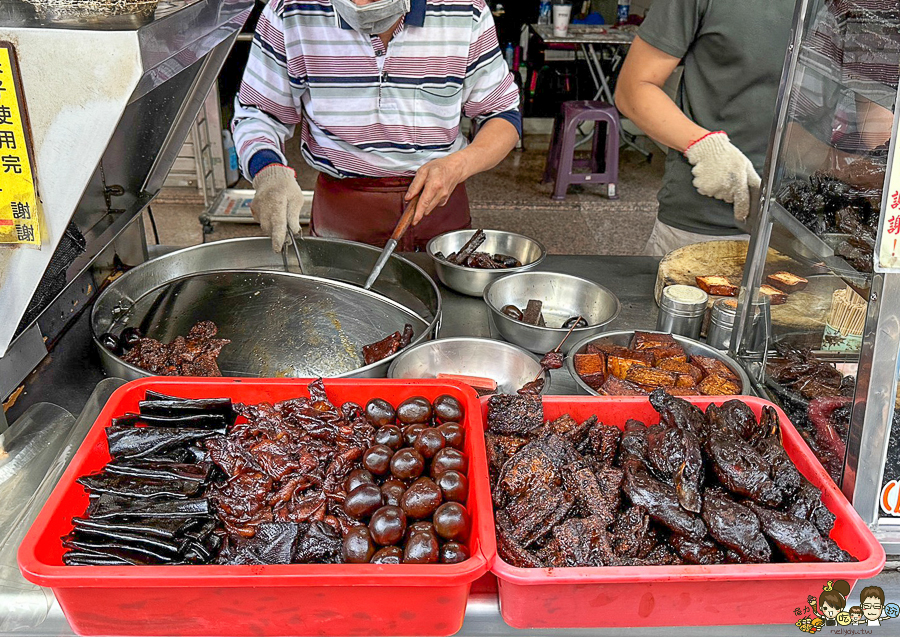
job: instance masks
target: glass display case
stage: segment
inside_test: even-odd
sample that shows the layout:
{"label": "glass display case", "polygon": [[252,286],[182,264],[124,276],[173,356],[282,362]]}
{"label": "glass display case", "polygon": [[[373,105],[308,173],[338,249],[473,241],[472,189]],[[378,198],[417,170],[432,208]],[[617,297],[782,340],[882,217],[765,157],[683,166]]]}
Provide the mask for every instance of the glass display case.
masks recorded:
{"label": "glass display case", "polygon": [[786,57],[757,214],[751,215],[752,232],[731,353],[745,365],[759,393],[779,403],[866,522],[873,526],[889,553],[900,553],[900,419],[897,408],[897,367],[900,333],[900,156],[896,151],[898,79],[900,64],[900,7],[895,0],[800,0],[797,5],[791,42]]}

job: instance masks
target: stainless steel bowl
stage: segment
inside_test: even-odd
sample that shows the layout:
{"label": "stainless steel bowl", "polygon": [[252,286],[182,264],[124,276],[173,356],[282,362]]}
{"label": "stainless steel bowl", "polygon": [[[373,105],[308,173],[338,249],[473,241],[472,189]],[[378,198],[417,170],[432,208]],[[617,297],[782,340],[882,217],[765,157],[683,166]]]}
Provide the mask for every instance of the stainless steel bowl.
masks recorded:
{"label": "stainless steel bowl", "polygon": [[[492,325],[503,338],[532,352],[543,354],[556,348],[569,330],[560,326],[569,318],[580,315],[588,322],[588,327],[574,329],[563,348],[567,353],[579,339],[601,333],[605,327],[616,318],[620,310],[620,304],[616,296],[606,288],[593,282],[574,276],[549,272],[526,272],[503,277],[493,282],[484,290],[484,299],[489,308]],[[529,325],[511,318],[501,312],[502,307],[511,304],[524,310],[529,299],[541,300],[546,327]]]}
{"label": "stainless steel bowl", "polygon": [[469,229],[445,233],[431,239],[425,248],[432,259],[439,279],[446,286],[463,294],[477,297],[482,295],[486,286],[493,281],[509,274],[528,271],[536,267],[544,260],[546,253],[544,246],[535,240],[520,234],[496,230],[484,230],[486,240],[477,250],[491,254],[498,253],[514,257],[524,264],[522,267],[493,270],[472,268],[456,265],[434,256],[438,252],[449,255],[460,250],[476,231]]}
{"label": "stainless steel bowl", "polygon": [[[566,368],[575,381],[581,394],[592,395],[601,395],[588,386],[575,371],[574,362],[574,355],[578,353],[584,353],[589,343],[604,343],[628,347],[633,337],[635,332],[630,330],[605,333],[585,338],[575,344],[566,359]],[[722,352],[713,348],[706,344],[676,334],[672,335],[675,340],[685,351],[690,356],[698,355],[714,358],[720,360],[737,375],[741,383],[741,395],[752,391],[750,381],[746,373],[737,362]],[[652,331],[641,330],[648,333],[664,333]]]}
{"label": "stainless steel bowl", "polygon": [[[534,380],[542,369],[536,356],[514,345],[497,340],[471,337],[455,337],[428,341],[401,351],[393,361],[388,371],[388,379],[410,378],[423,379],[435,378],[438,373],[457,374],[490,378],[497,381],[499,393],[513,394],[526,383]],[[545,384],[542,393],[549,389],[550,377],[548,372],[544,371]]]}
{"label": "stainless steel bowl", "polygon": [[[132,380],[150,375],[146,371],[129,364],[99,344],[98,337],[105,332],[120,333],[123,328],[134,325],[130,320],[130,310],[140,298],[170,282],[193,274],[226,270],[257,270],[282,273],[285,268],[281,255],[272,251],[270,241],[266,236],[225,240],[198,245],[164,255],[132,269],[112,283],[100,294],[91,311],[91,327],[93,339],[105,371],[108,375]],[[441,300],[438,286],[422,269],[403,257],[393,254],[373,287],[374,291],[422,318],[426,325],[421,334],[417,328],[415,342],[430,339],[440,326]],[[303,256],[307,278],[314,277],[362,286],[381,252],[378,248],[354,242],[333,239],[305,237],[299,244]],[[385,360],[334,376],[374,378],[384,377],[395,354]],[[261,315],[261,324],[267,324],[266,316]],[[264,375],[279,375],[275,372],[267,371]]]}

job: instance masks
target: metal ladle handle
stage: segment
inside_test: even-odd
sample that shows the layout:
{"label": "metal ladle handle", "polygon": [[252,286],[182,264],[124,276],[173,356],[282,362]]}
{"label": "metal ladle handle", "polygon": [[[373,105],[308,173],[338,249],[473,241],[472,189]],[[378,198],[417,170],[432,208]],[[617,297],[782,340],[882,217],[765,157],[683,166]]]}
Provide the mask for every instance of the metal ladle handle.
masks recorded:
{"label": "metal ladle handle", "polygon": [[[297,260],[298,266],[301,274],[305,274],[298,246],[293,233],[289,230],[287,233],[295,255]],[[290,268],[288,263],[287,248],[288,241],[284,243],[281,251],[284,270],[286,272],[290,272]]]}
{"label": "metal ladle handle", "polygon": [[385,245],[366,281],[364,285],[364,289],[369,290],[380,275],[385,265],[396,248],[400,239],[402,238],[411,225],[419,199],[419,195],[416,195],[408,202],[404,211],[395,227],[391,236]]}
{"label": "metal ladle handle", "polygon": [[288,233],[292,247],[298,263],[298,266],[300,270],[300,274],[305,274],[299,250],[296,239],[293,232],[289,230]]}

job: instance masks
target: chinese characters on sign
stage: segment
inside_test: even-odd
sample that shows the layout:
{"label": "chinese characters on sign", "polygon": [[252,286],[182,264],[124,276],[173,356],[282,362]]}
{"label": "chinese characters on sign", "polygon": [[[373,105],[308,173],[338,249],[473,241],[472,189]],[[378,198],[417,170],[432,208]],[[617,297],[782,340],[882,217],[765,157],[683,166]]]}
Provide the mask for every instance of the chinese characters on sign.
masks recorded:
{"label": "chinese characters on sign", "polygon": [[[874,268],[876,272],[900,272],[900,149],[892,148],[885,181],[885,195],[882,206],[878,236],[878,243],[875,250],[875,259]],[[891,140],[893,145],[897,140]],[[900,97],[900,89],[897,96]]]}
{"label": "chinese characters on sign", "polygon": [[29,151],[29,140],[26,136],[26,122],[23,97],[16,80],[18,71],[11,45],[0,42],[0,244],[26,244],[40,247],[41,242],[39,205],[34,180],[33,168]]}

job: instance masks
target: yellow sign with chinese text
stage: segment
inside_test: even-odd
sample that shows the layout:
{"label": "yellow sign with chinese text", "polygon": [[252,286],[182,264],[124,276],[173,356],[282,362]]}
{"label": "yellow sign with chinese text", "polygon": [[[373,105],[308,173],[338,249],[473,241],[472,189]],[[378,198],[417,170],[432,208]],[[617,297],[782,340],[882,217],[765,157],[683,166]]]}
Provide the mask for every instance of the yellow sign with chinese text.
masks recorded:
{"label": "yellow sign with chinese text", "polygon": [[0,43],[0,244],[23,244],[40,247],[41,243],[39,202],[34,177],[26,110],[18,76],[18,69],[14,50],[9,43]]}

